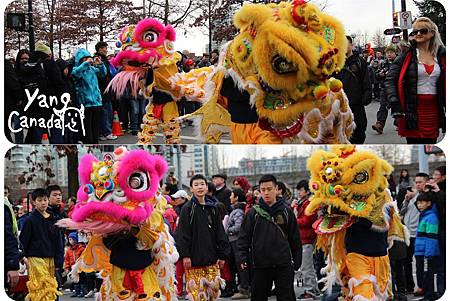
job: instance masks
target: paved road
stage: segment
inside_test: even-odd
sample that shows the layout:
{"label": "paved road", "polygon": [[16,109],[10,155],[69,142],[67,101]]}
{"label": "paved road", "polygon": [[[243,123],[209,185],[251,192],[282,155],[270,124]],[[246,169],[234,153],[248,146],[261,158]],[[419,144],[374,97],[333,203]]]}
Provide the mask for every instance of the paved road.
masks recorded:
{"label": "paved road", "polygon": [[[366,139],[365,144],[406,144],[406,139],[397,135],[396,129],[393,124],[393,120],[389,114],[384,130],[384,133],[381,135],[374,131],[371,126],[376,123],[376,117],[380,102],[374,101],[366,107],[366,111],[368,122],[366,133]],[[187,126],[181,129],[181,144],[196,144],[201,142],[196,137],[193,126]],[[137,137],[128,133],[114,141],[108,141],[100,142],[103,144],[133,144],[137,142]],[[164,144],[164,139],[162,134],[158,134],[154,141],[154,144]],[[231,142],[229,137],[223,137],[222,143],[229,143]],[[442,134],[439,139],[442,139]]]}
{"label": "paved road", "polygon": [[[70,297],[70,293],[64,292],[64,294],[60,300],[63,301],[78,301],[85,300],[83,301],[92,300],[96,300],[93,298],[72,298]],[[415,297],[412,295],[408,295],[408,300],[413,301],[415,301],[420,299],[423,297]],[[295,286],[296,296],[299,296],[303,291],[303,289]],[[217,300],[222,301],[231,301],[231,298],[220,298]],[[269,301],[275,301],[276,299],[275,297],[271,297],[270,296]],[[316,300],[320,300],[318,297]],[[247,300],[251,300],[249,299],[244,299]],[[185,299],[181,299],[179,300],[183,300]]]}

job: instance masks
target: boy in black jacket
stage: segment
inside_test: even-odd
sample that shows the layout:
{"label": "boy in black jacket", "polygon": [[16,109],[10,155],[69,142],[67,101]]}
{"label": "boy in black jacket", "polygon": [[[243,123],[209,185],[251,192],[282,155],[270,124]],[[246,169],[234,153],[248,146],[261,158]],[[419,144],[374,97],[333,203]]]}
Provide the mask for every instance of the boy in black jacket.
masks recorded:
{"label": "boy in black jacket", "polygon": [[[181,211],[175,236],[177,249],[182,260],[186,273],[186,278],[188,297],[195,301],[200,300],[215,300],[219,297],[221,282],[219,269],[222,268],[225,262],[225,258],[229,256],[230,248],[222,223],[215,204],[216,200],[206,195],[208,190],[207,181],[205,177],[201,175],[196,175],[191,178],[190,183],[191,191],[193,195],[192,199],[184,205]],[[204,285],[199,284],[204,281]]]}
{"label": "boy in black jacket", "polygon": [[64,248],[62,242],[61,233],[55,224],[56,220],[52,213],[47,212],[48,204],[48,199],[46,190],[42,189],[37,189],[32,192],[32,200],[35,208],[30,215],[25,221],[20,236],[20,242],[22,243],[24,255],[28,260],[28,266],[29,280],[27,284],[29,292],[27,296],[27,300],[34,301],[53,301],[61,294],[57,289],[57,282],[54,276],[55,272],[55,266],[62,266],[62,261],[64,254]]}
{"label": "boy in black jacket", "polygon": [[258,202],[248,213],[245,217],[240,230],[238,245],[242,269],[246,268],[251,257],[252,276],[251,295],[251,301],[264,301],[268,299],[274,281],[277,301],[295,301],[294,282],[294,270],[298,270],[301,264],[302,250],[299,231],[295,215],[291,209],[285,205],[284,200],[276,197],[278,188],[276,178],[272,175],[264,175],[259,182],[261,197]]}

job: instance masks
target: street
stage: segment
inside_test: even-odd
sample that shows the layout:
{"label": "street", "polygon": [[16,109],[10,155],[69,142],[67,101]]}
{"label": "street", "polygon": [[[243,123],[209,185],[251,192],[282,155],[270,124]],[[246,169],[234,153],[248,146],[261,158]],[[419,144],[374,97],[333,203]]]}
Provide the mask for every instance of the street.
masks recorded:
{"label": "street", "polygon": [[[396,129],[393,124],[393,120],[389,113],[388,119],[387,119],[383,134],[379,134],[372,129],[372,126],[376,121],[377,112],[379,108],[379,102],[374,101],[366,107],[367,122],[366,137],[365,144],[406,144],[406,139],[397,135]],[[181,129],[181,144],[197,144],[202,142],[196,138],[194,126],[187,126]],[[135,144],[138,139],[127,132],[126,134],[113,141],[109,140],[99,142],[102,144]],[[154,144],[165,144],[164,138],[162,133],[158,133],[154,141]],[[231,143],[229,136],[224,136],[221,143],[226,144]],[[440,141],[443,137],[442,133],[437,141]]]}

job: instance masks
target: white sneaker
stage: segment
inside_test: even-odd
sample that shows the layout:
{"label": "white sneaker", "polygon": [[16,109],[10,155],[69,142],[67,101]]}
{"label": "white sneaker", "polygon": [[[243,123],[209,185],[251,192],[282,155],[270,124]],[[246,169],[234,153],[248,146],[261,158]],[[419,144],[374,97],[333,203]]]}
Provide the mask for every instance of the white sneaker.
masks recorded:
{"label": "white sneaker", "polygon": [[103,136],[101,136],[100,135],[99,140],[104,141],[108,140],[107,137]]}
{"label": "white sneaker", "polygon": [[69,288],[64,290],[66,291],[64,292],[71,292],[73,291]]}
{"label": "white sneaker", "polygon": [[89,298],[94,296],[94,291],[92,290],[88,292],[84,297],[85,298]]}
{"label": "white sneaker", "polygon": [[105,137],[107,141],[108,140],[116,140],[118,137],[114,135],[111,134]]}

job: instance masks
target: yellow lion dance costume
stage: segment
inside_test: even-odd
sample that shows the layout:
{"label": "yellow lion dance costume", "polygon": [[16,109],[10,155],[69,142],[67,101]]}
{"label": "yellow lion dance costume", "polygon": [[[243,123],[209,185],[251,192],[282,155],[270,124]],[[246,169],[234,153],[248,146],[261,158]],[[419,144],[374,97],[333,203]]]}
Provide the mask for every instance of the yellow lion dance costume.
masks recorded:
{"label": "yellow lion dance costume", "polygon": [[170,301],[177,300],[174,289],[174,280],[175,264],[178,259],[178,253],[163,217],[167,202],[159,190],[158,185],[168,168],[167,164],[162,157],[151,155],[143,150],[127,151],[123,146],[115,150],[113,154],[106,154],[101,162],[89,154],[80,159],[79,174],[81,185],[77,194],[77,202],[72,215],[72,219],[64,219],[58,222],[58,226],[86,231],[92,233],[92,237],[69,275],[76,283],[80,272],[100,271],[103,282],[100,292],[96,295],[96,301]]}
{"label": "yellow lion dance costume", "polygon": [[327,257],[327,265],[323,270],[327,275],[325,279],[327,287],[331,292],[331,286],[336,283],[342,285],[342,294],[346,300],[360,301],[379,300],[387,300],[390,290],[390,270],[387,249],[393,244],[393,240],[400,240],[409,244],[409,232],[401,222],[398,212],[388,189],[387,176],[394,170],[388,163],[370,151],[357,151],[355,146],[336,146],[329,152],[321,150],[315,152],[307,162],[307,166],[311,173],[310,185],[313,196],[309,205],[306,210],[306,214],[311,214],[317,211],[319,217],[313,226],[318,235],[316,247],[323,250]]}
{"label": "yellow lion dance costume", "polygon": [[232,143],[252,144],[257,143],[348,143],[354,127],[353,118],[340,81],[330,77],[334,72],[338,72],[344,65],[347,43],[343,27],[336,19],[323,13],[315,6],[302,0],[296,0],[292,2],[282,2],[278,4],[246,4],[234,15],[234,25],[241,31],[233,40],[226,44],[221,52],[218,67],[210,67],[194,70],[186,74],[176,74],[171,79],[173,88],[188,99],[203,102],[203,107],[187,117],[198,117],[202,139],[208,143],[218,143],[223,134],[231,130]]}

